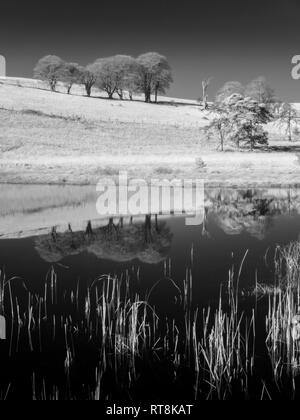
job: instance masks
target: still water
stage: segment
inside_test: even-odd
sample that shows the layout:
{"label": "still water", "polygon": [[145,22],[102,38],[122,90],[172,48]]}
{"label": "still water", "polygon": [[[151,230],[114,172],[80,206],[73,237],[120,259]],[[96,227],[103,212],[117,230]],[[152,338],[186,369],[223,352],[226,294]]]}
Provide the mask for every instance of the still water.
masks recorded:
{"label": "still water", "polygon": [[[205,303],[219,291],[220,284],[227,278],[230,266],[241,262],[246,251],[248,252],[244,265],[242,285],[246,287],[252,287],[256,280],[263,283],[272,280],[272,259],[276,245],[284,245],[299,238],[300,228],[300,191],[295,189],[279,190],[207,190],[205,194],[205,222],[198,226],[186,226],[185,216],[136,216],[132,218],[98,219],[95,206],[96,194],[92,187],[27,186],[2,186],[0,204],[0,264],[8,276],[21,276],[27,283],[29,288],[37,286],[42,283],[49,268],[54,265],[57,271],[63,275],[66,282],[74,280],[91,281],[100,274],[114,273],[119,274],[134,267],[140,271],[141,287],[147,287],[164,275],[166,260],[169,273],[176,282],[182,281],[193,254],[193,269],[194,283],[199,291],[199,299]],[[85,233],[89,220],[94,234],[87,240]],[[51,232],[53,225],[58,230],[57,243],[52,239]]]}
{"label": "still water", "polygon": [[[158,308],[158,312],[170,315],[174,308],[173,302],[177,292],[176,286],[181,289],[188,272],[193,284],[192,294],[193,304],[202,308],[209,306],[217,307],[221,289],[227,283],[230,269],[234,266],[237,271],[244,257],[239,286],[242,296],[249,296],[256,283],[271,284],[274,280],[274,258],[276,247],[298,240],[300,231],[300,190],[291,189],[263,190],[205,190],[205,221],[199,226],[186,226],[185,216],[143,215],[130,217],[98,219],[95,209],[96,194],[92,187],[26,186],[2,186],[0,202],[0,267],[8,279],[14,276],[21,278],[21,282],[15,281],[11,286],[13,296],[18,295],[21,303],[23,294],[21,283],[25,285],[31,295],[42,295],[47,277],[52,267],[56,273],[62,295],[68,290],[75,290],[78,284],[90,285],[102,275],[107,274],[125,277],[131,281],[134,292],[143,298],[161,280],[155,290],[151,304]],[[46,371],[58,357],[59,350],[53,347],[46,360],[30,361],[25,374],[32,379],[32,371]],[[22,353],[22,339],[18,347],[18,366],[28,359],[28,349]],[[19,375],[13,369],[16,395],[22,388]],[[11,374],[7,372],[7,383]],[[8,336],[11,327],[8,322]],[[243,305],[247,306],[246,297]],[[165,279],[172,279],[173,283]]]}

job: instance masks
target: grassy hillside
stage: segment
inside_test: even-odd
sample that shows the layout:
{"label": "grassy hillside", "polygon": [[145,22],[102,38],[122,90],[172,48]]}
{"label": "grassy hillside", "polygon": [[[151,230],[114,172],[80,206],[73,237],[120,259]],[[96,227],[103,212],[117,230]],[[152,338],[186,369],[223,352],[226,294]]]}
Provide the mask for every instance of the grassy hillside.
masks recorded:
{"label": "grassy hillside", "polygon": [[[278,185],[278,167],[282,168],[282,182],[295,182],[295,177],[299,176],[299,161],[296,154],[297,144],[292,145],[294,153],[267,153],[267,157],[260,153],[216,153],[216,140],[207,141],[201,130],[209,121],[210,113],[202,111],[195,101],[190,101],[161,97],[158,104],[145,104],[140,96],[133,101],[107,100],[102,93],[95,90],[92,98],[85,97],[82,87],[75,86],[71,95],[67,95],[63,86],[59,86],[59,93],[49,92],[44,83],[36,80],[7,78],[0,81],[0,182],[84,183],[97,182],[100,176],[116,175],[119,169],[128,169],[131,176],[161,176],[171,178],[175,176],[188,177],[203,177],[213,184],[227,183],[231,185],[237,182],[237,176],[246,178],[251,174],[251,183],[261,183],[265,178],[277,176],[272,180]],[[280,150],[282,145],[289,147],[282,139],[283,135],[274,127],[269,127],[274,146]]]}

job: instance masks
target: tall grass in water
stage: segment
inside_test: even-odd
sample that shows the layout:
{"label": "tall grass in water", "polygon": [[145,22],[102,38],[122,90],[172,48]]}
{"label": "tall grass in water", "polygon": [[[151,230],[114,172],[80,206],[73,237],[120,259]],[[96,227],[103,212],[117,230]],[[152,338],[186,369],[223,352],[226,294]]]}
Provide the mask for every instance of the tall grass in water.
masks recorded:
{"label": "tall grass in water", "polygon": [[279,292],[269,297],[268,308],[268,314],[266,318],[266,324],[267,336],[266,343],[270,357],[275,381],[278,387],[282,386],[282,381],[288,379],[294,393],[296,392],[294,379],[300,372],[300,242],[294,242],[284,247],[278,247],[275,257],[275,262],[276,274],[275,278],[276,282],[279,287]]}
{"label": "tall grass in water", "polygon": [[95,374],[96,388],[89,392],[90,398],[95,399],[105,398],[109,395],[102,385],[103,376],[109,371],[117,387],[126,394],[138,377],[136,365],[137,361],[146,359],[151,352],[157,352],[160,340],[158,334],[158,318],[154,311],[146,301],[141,300],[139,296],[130,292],[128,277],[120,278],[109,275],[102,276],[85,289],[80,290],[79,283],[75,290],[69,290],[61,294],[59,288],[59,283],[55,272],[52,268],[47,275],[44,291],[41,296],[28,292],[27,303],[19,304],[17,297],[11,300],[12,304],[12,314],[17,313],[17,337],[11,339],[10,347],[16,346],[12,351],[18,353],[20,332],[25,332],[22,337],[27,337],[27,342],[21,342],[32,352],[42,353],[52,342],[61,345],[61,337],[64,337],[65,358],[64,365],[65,380],[66,384],[63,391],[56,386],[49,386],[44,379],[33,373],[32,382],[32,399],[42,400],[49,399],[54,400],[63,398],[74,399],[72,379],[72,373],[78,361],[82,356],[79,352],[78,342],[84,337],[87,343],[92,341],[98,354]]}
{"label": "tall grass in water", "polygon": [[[104,371],[108,366],[113,369],[117,377],[119,371],[126,369],[129,379],[129,386],[132,379],[136,379],[136,359],[141,358],[156,342],[157,317],[154,311],[147,302],[140,299],[138,295],[130,298],[128,283],[127,283],[124,300],[122,299],[121,284],[117,277],[105,276],[100,279],[102,283],[100,298],[98,295],[100,290],[96,291],[96,312],[98,316],[96,322],[99,327],[102,340],[101,351],[101,364]],[[90,315],[91,302],[89,298],[86,299],[86,318],[89,319]]]}
{"label": "tall grass in water", "polygon": [[249,320],[239,309],[239,294],[238,287],[243,261],[236,279],[234,269],[230,270],[227,290],[228,300],[227,309],[224,308],[223,295],[221,290],[218,309],[213,313],[210,307],[203,311],[203,326],[202,337],[198,340],[195,326],[197,319],[195,319],[193,331],[194,335],[194,348],[197,352],[196,357],[198,361],[197,370],[198,374],[203,376],[203,380],[208,383],[210,388],[208,393],[207,398],[217,397],[219,399],[226,399],[231,396],[237,391],[247,397],[248,391],[248,378],[252,373],[254,364],[255,342],[255,325],[254,310]]}
{"label": "tall grass in water", "polygon": [[[6,328],[5,307],[5,293],[8,287],[9,291],[9,297],[11,312],[11,316],[12,320],[14,319],[13,302],[12,297],[11,282],[12,282],[19,279],[18,277],[14,277],[9,279],[7,279],[4,271],[0,270],[0,340],[5,340],[6,338]],[[24,284],[22,285],[26,288]]]}
{"label": "tall grass in water", "polygon": [[300,265],[300,241],[296,241],[282,247],[278,246],[275,253],[275,279],[279,286],[288,288],[292,288],[296,291],[299,287]]}
{"label": "tall grass in water", "polygon": [[[22,346],[26,345],[30,352],[42,353],[49,345],[58,344],[63,347],[65,384],[61,385],[50,383],[36,371],[32,375],[32,398],[38,400],[79,399],[73,380],[77,365],[83,357],[90,357],[85,353],[81,354],[80,340],[93,345],[97,355],[93,368],[93,381],[79,385],[86,390],[85,398],[94,400],[103,399],[112,399],[117,395],[128,396],[137,386],[144,371],[151,372],[154,366],[161,366],[167,361],[171,373],[169,386],[173,386],[181,367],[186,367],[192,380],[191,397],[198,399],[224,399],[233,397],[237,391],[246,398],[248,394],[248,376],[252,374],[255,340],[254,312],[248,317],[239,309],[239,294],[238,287],[242,268],[238,272],[230,271],[227,292],[227,301],[223,304],[224,290],[220,295],[220,300],[216,310],[212,306],[203,310],[202,314],[193,300],[193,283],[192,270],[187,268],[185,280],[180,288],[168,277],[170,287],[176,288],[177,304],[177,312],[172,319],[159,318],[158,313],[149,303],[151,292],[142,297],[131,290],[130,277],[127,271],[121,278],[109,275],[102,276],[86,287],[78,283],[77,287],[61,291],[61,285],[53,268],[48,273],[44,290],[40,295],[27,292],[26,302],[19,303],[17,296],[11,294],[11,315],[17,325],[15,339],[11,338],[10,353],[19,352],[19,336],[23,336]],[[107,376],[114,386],[107,384]]]}

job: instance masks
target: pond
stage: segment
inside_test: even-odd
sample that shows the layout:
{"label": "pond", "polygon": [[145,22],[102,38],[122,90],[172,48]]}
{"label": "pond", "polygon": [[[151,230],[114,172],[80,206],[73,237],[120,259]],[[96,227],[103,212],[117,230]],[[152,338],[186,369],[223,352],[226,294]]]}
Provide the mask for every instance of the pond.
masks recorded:
{"label": "pond", "polygon": [[[0,383],[1,397],[32,399],[66,398],[83,399],[138,399],[183,396],[188,400],[212,398],[246,398],[249,392],[253,398],[278,397],[272,358],[265,345],[267,336],[266,319],[270,310],[269,294],[264,292],[275,285],[278,249],[298,240],[300,231],[300,189],[235,190],[205,189],[204,218],[202,225],[186,226],[186,215],[138,215],[130,217],[98,217],[95,206],[96,196],[95,187],[2,185],[0,189],[0,261],[2,285],[10,278],[16,277],[4,287],[3,311],[6,319],[6,340],[0,341],[4,370]],[[208,374],[206,352],[211,352],[211,340],[218,340],[231,336],[236,358],[229,357],[226,374],[217,380],[219,360]],[[249,366],[249,390],[242,387],[245,366]],[[294,371],[290,382],[288,371],[281,379],[292,387],[298,377]],[[215,314],[222,318],[217,327]],[[250,337],[255,318],[255,334]],[[221,324],[222,331],[218,339],[217,330]],[[234,332],[227,326],[236,323]],[[237,334],[248,339],[242,339],[235,341]],[[222,359],[229,355],[225,347]],[[279,392],[285,398],[288,389]],[[292,395],[298,395],[299,389],[295,388]],[[220,309],[220,297],[225,309]],[[248,345],[254,349],[250,355]],[[215,385],[207,386],[212,379]]]}

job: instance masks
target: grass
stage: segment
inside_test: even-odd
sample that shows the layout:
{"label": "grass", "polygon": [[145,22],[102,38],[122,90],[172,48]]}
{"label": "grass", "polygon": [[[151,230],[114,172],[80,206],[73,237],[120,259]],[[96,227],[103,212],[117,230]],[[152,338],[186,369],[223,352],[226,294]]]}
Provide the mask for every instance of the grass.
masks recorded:
{"label": "grass", "polygon": [[275,382],[279,387],[282,378],[288,377],[293,396],[296,392],[295,383],[295,377],[300,373],[300,331],[299,327],[300,303],[300,260],[299,256],[300,242],[294,242],[284,247],[279,247],[275,256],[276,278],[276,283],[279,288],[279,292],[269,297],[269,311],[266,319],[267,337],[266,342],[269,352],[272,364]]}
{"label": "grass", "polygon": [[284,247],[277,247],[277,253],[275,257],[276,271],[277,277],[277,281],[279,285],[285,288],[298,289],[299,287],[300,256],[300,242],[296,241],[291,243]]}
{"label": "grass", "polygon": [[227,311],[224,307],[224,299],[226,302],[226,297],[220,293],[219,304],[218,308],[213,312],[210,307],[203,311],[203,317],[201,334],[201,338],[198,340],[197,327],[197,320],[198,312],[196,312],[193,325],[193,338],[195,357],[197,361],[196,367],[197,375],[208,384],[210,388],[206,399],[211,399],[225,400],[233,396],[233,388],[239,388],[245,399],[249,392],[247,382],[249,377],[253,374],[253,370],[255,353],[255,329],[254,310],[249,321],[246,317],[244,312],[239,310],[239,293],[238,286],[240,279],[243,261],[237,276],[235,276],[234,269],[230,270],[227,291]]}
{"label": "grass", "polygon": [[278,294],[280,294],[282,291],[281,287],[276,285],[261,283],[256,283],[255,287],[249,292],[251,293],[246,293],[246,294],[254,296],[258,299],[261,299],[267,296],[272,296]]}

